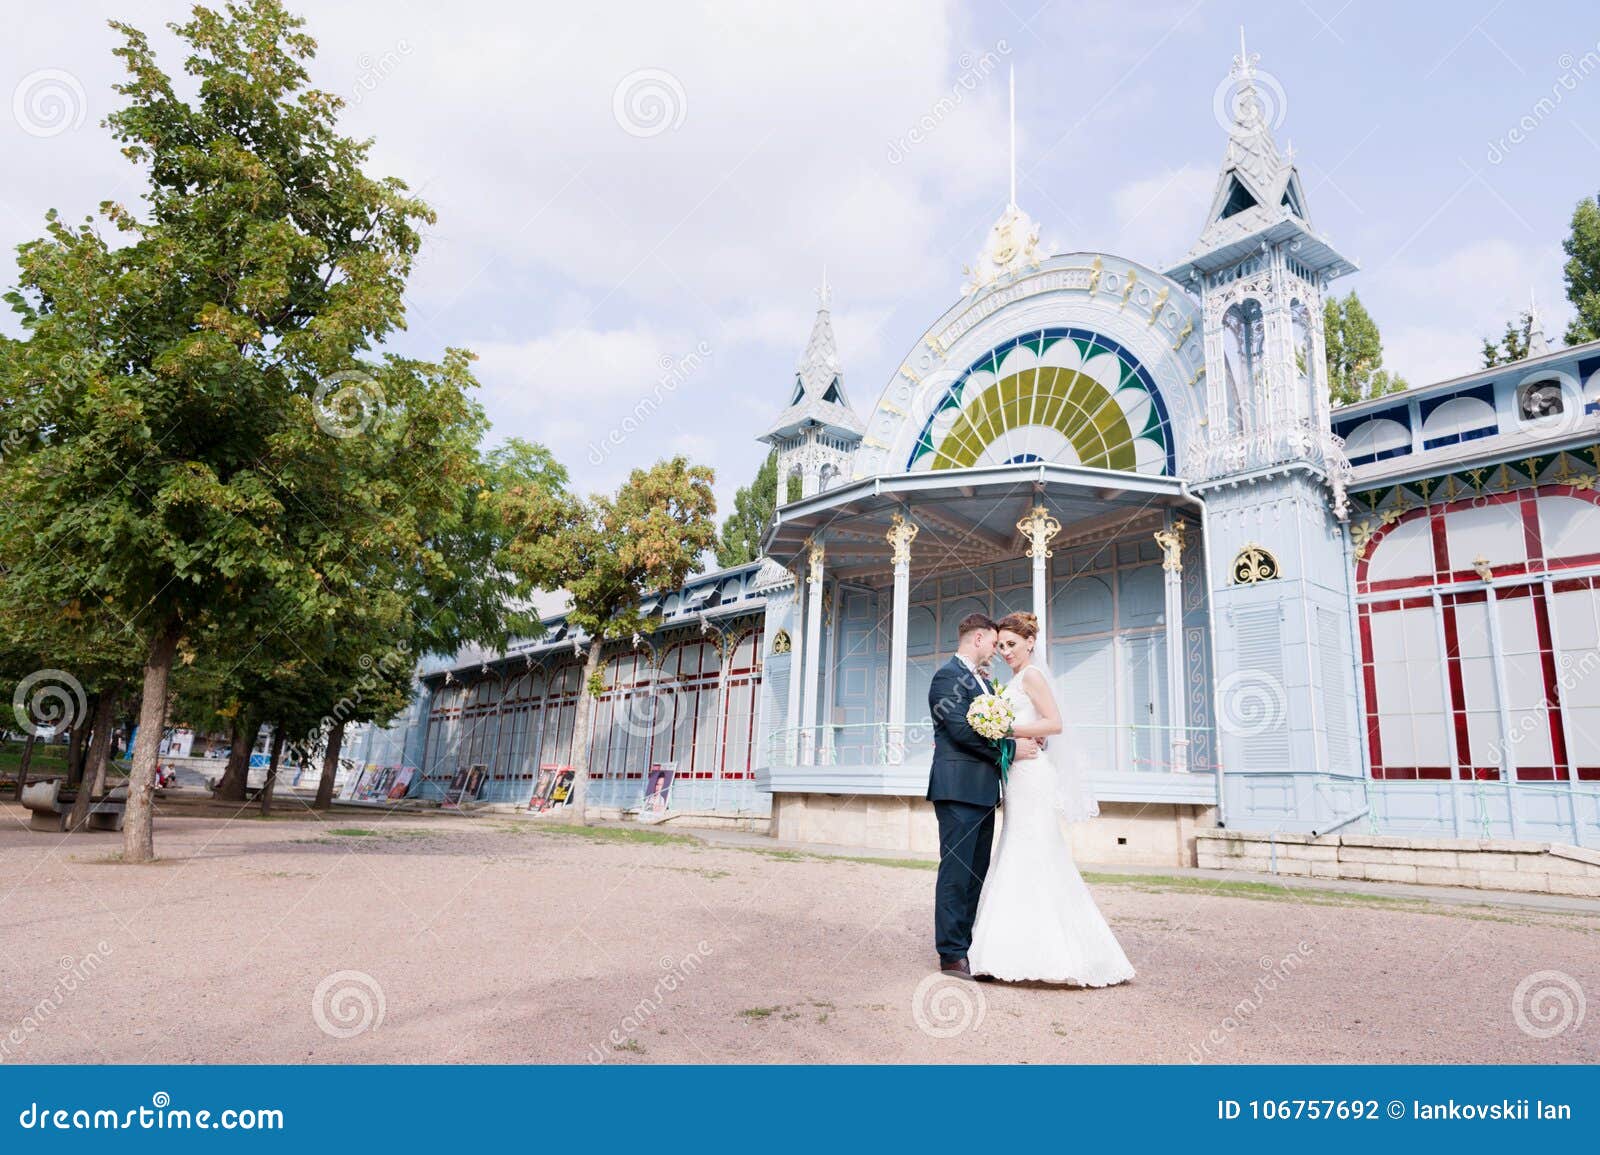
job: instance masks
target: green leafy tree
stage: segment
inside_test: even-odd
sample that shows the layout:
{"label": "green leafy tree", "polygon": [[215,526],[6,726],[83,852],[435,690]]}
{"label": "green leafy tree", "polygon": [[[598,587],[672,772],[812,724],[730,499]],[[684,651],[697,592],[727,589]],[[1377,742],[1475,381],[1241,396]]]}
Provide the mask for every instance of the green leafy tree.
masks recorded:
{"label": "green leafy tree", "polygon": [[1382,338],[1377,325],[1353,290],[1343,299],[1331,295],[1324,303],[1324,333],[1327,372],[1332,404],[1338,406],[1407,389],[1406,380],[1383,369]]}
{"label": "green leafy tree", "polygon": [[572,602],[567,618],[573,629],[591,636],[573,736],[573,806],[578,822],[587,823],[588,746],[593,700],[600,690],[600,667],[604,642],[650,628],[640,606],[647,592],[675,589],[697,568],[700,554],[716,542],[715,507],[712,470],[691,465],[681,455],[646,469],[635,469],[614,495],[598,495],[587,500],[528,486],[509,495],[508,505],[517,534],[508,554],[519,571],[541,587],[565,589]]}
{"label": "green leafy tree", "polygon": [[1508,321],[1504,333],[1498,342],[1487,339],[1483,341],[1483,364],[1485,368],[1525,360],[1529,354],[1534,321],[1532,312],[1522,312],[1516,320]]}
{"label": "green leafy tree", "polygon": [[[717,562],[722,568],[742,565],[760,558],[763,540],[773,524],[778,493],[777,454],[774,450],[764,461],[750,485],[737,490],[734,501],[734,509],[724,522],[716,549]],[[801,491],[800,478],[792,476],[787,479],[785,502],[799,500]]]}
{"label": "green leafy tree", "polygon": [[1575,344],[1600,339],[1600,196],[1581,200],[1573,212],[1570,235],[1562,244],[1568,259],[1564,267],[1568,299],[1576,313],[1565,332],[1566,344]]}
{"label": "green leafy tree", "polygon": [[[340,483],[350,460],[372,450],[360,428],[389,401],[402,447],[434,437],[422,420],[431,404],[466,411],[467,353],[452,352],[439,364],[361,357],[403,321],[403,289],[431,210],[395,179],[375,179],[362,172],[370,145],[337,133],[340,98],[309,88],[305,65],[316,45],[276,0],[249,0],[217,12],[199,6],[174,31],[190,50],[184,67],[198,87],[192,100],[180,96],[141,31],[114,21],[128,78],[115,88],[126,101],[105,123],[147,179],[143,213],[106,201],[101,216],[124,235],[113,246],[90,221],[72,228],[50,213],[45,237],[19,247],[19,290],[7,295],[28,337],[6,363],[8,396],[50,400],[50,430],[7,457],[0,475],[0,549],[10,565],[0,597],[42,609],[77,603],[113,616],[142,665],[142,695],[124,842],[125,861],[152,859],[151,792],[174,658],[185,638],[202,629],[238,640],[316,620],[329,620],[372,573],[369,542],[381,538],[406,561],[427,539],[416,512],[465,482],[471,462],[446,465],[418,497],[387,484],[367,493]],[[423,451],[418,459],[430,472],[442,464]]]}

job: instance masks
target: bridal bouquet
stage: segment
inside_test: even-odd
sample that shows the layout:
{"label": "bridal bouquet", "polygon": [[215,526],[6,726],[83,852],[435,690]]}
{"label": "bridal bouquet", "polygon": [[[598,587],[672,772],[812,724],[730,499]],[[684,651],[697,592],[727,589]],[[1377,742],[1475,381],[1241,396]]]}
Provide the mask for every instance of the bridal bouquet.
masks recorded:
{"label": "bridal bouquet", "polygon": [[1001,754],[999,766],[1003,783],[1007,780],[1013,748],[1005,743],[1015,721],[1015,710],[1011,703],[1000,694],[986,693],[975,698],[967,713],[967,722],[975,732],[1000,748]]}

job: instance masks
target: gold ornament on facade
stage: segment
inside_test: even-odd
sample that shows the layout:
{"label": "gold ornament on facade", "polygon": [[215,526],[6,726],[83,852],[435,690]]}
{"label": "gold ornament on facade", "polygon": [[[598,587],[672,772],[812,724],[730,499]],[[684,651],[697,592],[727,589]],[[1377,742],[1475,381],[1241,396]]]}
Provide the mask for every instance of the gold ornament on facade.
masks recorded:
{"label": "gold ornament on facade", "polygon": [[1275,555],[1263,547],[1249,542],[1238,553],[1233,560],[1230,571],[1231,580],[1235,584],[1255,584],[1262,581],[1277,579],[1280,575],[1280,567]]}
{"label": "gold ornament on facade", "polygon": [[1087,290],[1089,295],[1093,296],[1097,291],[1103,272],[1103,262],[1101,258],[1096,256],[1090,267],[1090,273]]}
{"label": "gold ornament on facade", "polygon": [[1473,559],[1472,566],[1480,578],[1485,582],[1491,582],[1493,575],[1491,563],[1486,557],[1481,554]]}
{"label": "gold ornament on facade", "polygon": [[1047,548],[1049,543],[1062,529],[1062,523],[1050,513],[1044,505],[1034,506],[1027,515],[1016,523],[1016,527],[1030,542],[1026,552],[1027,556],[1033,558],[1053,556],[1052,551]]}
{"label": "gold ornament on facade", "polygon": [[825,556],[824,544],[808,537],[807,542],[809,552],[808,583],[813,584],[820,584],[823,579],[823,567]]}
{"label": "gold ornament on facade", "polygon": [[1169,572],[1182,573],[1181,557],[1185,542],[1185,522],[1180,519],[1174,519],[1170,530],[1155,531],[1153,537],[1163,551],[1163,570]]}
{"label": "gold ornament on facade", "polygon": [[1153,304],[1147,324],[1153,327],[1156,322],[1170,295],[1170,286],[1163,286]]}
{"label": "gold ornament on facade", "polygon": [[885,536],[892,549],[892,559],[895,565],[909,564],[911,546],[919,532],[919,527],[897,512],[892,517],[891,526]]}
{"label": "gold ornament on facade", "polygon": [[792,652],[792,639],[787,630],[780,628],[774,635],[772,643],[772,654],[788,654]]}

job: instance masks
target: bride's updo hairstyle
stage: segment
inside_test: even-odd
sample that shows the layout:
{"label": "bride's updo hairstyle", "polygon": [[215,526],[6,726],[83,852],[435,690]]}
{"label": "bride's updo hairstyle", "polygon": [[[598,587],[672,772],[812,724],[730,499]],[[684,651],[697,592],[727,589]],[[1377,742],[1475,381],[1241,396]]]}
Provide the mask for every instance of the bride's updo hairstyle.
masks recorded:
{"label": "bride's updo hairstyle", "polygon": [[1038,627],[1037,618],[1034,614],[1025,612],[1014,612],[1001,619],[997,624],[997,629],[1001,631],[1008,631],[1030,640],[1035,640],[1038,633]]}

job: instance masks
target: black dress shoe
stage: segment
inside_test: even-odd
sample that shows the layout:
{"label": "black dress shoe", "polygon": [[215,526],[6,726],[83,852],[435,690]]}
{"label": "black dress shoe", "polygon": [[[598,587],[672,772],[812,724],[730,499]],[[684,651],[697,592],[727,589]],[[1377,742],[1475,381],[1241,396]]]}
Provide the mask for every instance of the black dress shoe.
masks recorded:
{"label": "black dress shoe", "polygon": [[967,958],[962,957],[957,959],[947,960],[941,960],[940,968],[941,974],[957,979],[974,980]]}

